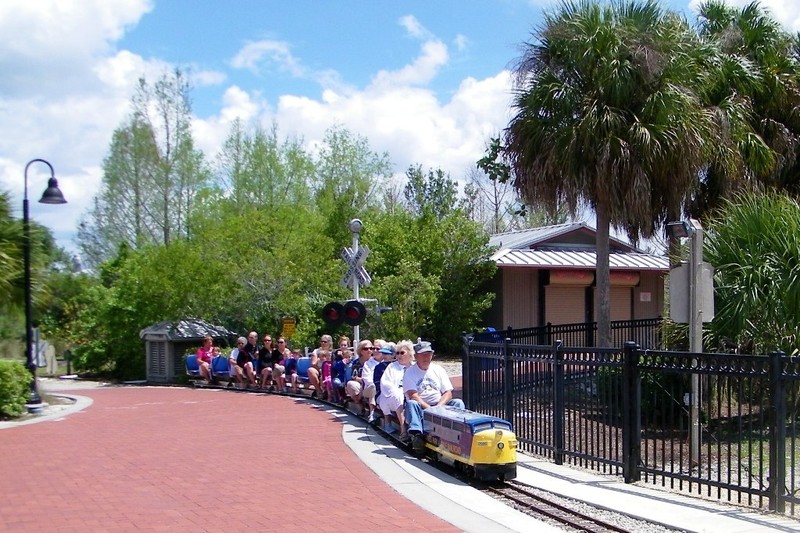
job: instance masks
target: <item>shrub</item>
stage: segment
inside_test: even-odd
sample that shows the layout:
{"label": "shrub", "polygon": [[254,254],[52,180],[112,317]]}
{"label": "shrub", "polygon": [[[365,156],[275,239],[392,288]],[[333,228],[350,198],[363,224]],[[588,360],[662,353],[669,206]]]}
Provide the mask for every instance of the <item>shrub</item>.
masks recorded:
{"label": "shrub", "polygon": [[30,387],[32,375],[20,361],[0,360],[0,417],[5,418],[18,416],[26,412],[25,406],[29,399]]}

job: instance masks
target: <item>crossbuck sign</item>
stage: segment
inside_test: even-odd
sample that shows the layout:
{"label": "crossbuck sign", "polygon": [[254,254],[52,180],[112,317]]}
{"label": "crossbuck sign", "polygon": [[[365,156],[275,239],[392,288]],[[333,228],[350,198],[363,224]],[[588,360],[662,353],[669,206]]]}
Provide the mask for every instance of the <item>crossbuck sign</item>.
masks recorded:
{"label": "crossbuck sign", "polygon": [[344,247],[340,255],[348,266],[348,268],[340,283],[347,288],[353,285],[354,278],[357,279],[360,286],[365,287],[369,286],[371,282],[371,278],[363,265],[369,253],[368,246],[359,246],[356,253],[351,247]]}

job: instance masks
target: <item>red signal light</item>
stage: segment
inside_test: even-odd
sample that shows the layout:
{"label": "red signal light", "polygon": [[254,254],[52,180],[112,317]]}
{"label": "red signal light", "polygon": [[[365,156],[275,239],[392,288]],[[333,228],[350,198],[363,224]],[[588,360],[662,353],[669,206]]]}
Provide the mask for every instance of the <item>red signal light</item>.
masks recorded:
{"label": "red signal light", "polygon": [[364,305],[360,301],[352,300],[345,303],[343,308],[344,314],[344,322],[351,326],[358,326],[366,319],[367,311]]}
{"label": "red signal light", "polygon": [[345,319],[344,313],[344,309],[341,303],[337,302],[330,302],[323,307],[322,314],[323,319],[328,326],[334,328],[340,326]]}

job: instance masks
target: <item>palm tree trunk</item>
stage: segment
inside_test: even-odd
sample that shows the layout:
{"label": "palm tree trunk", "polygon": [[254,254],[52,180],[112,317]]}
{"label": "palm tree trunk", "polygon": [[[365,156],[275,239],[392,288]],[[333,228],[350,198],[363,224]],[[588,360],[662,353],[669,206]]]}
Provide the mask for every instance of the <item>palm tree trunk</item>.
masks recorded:
{"label": "palm tree trunk", "polygon": [[597,224],[596,239],[596,271],[597,305],[598,312],[597,321],[597,347],[611,347],[610,319],[610,278],[609,255],[610,245],[609,241],[610,229],[610,219],[608,207],[602,202],[598,202],[596,209]]}

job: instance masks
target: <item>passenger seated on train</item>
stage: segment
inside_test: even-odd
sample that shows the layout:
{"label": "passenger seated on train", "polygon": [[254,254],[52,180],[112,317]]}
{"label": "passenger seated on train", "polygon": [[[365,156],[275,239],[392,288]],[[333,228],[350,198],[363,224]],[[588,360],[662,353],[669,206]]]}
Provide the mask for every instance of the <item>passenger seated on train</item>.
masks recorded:
{"label": "passenger seated on train", "polygon": [[298,361],[302,356],[300,349],[293,349],[287,358],[282,361],[285,369],[285,379],[287,390],[290,388],[295,393],[300,393],[297,369]]}
{"label": "passenger seated on train", "polygon": [[452,397],[453,386],[444,368],[432,361],[434,351],[429,341],[418,341],[415,348],[416,356],[416,364],[407,369],[403,378],[403,387],[406,397],[405,413],[408,424],[408,432],[411,436],[413,449],[418,452],[423,451],[425,447],[423,436],[423,410],[436,405],[449,405],[461,408],[465,407],[463,401]]}
{"label": "passenger seated on train", "polygon": [[376,389],[375,397],[376,405],[381,393],[381,388],[380,384],[382,376],[386,368],[394,361],[395,347],[395,343],[384,342],[382,347],[377,350],[376,354],[379,361],[373,370],[373,379]]}
{"label": "passenger seated on train", "polygon": [[229,384],[229,388],[233,384],[240,384],[244,382],[244,377],[242,368],[238,366],[237,362],[239,350],[242,350],[247,342],[246,337],[238,337],[237,342],[237,347],[232,350],[229,356],[229,375],[230,379]]}
{"label": "passenger seated on train", "polygon": [[405,442],[409,439],[405,425],[406,419],[404,409],[403,378],[405,371],[410,367],[414,351],[412,343],[407,340],[399,342],[396,346],[396,354],[397,360],[388,365],[382,373],[380,384],[381,393],[378,399],[378,405],[386,417],[396,416],[401,430],[400,439]]}
{"label": "passenger seated on train", "polygon": [[374,421],[374,408],[375,386],[372,378],[373,370],[377,362],[373,357],[376,352],[372,341],[368,340],[363,340],[358,343],[357,352],[358,357],[352,362],[351,379],[346,383],[345,390],[348,397],[358,404],[364,403],[369,410],[368,422]]}
{"label": "passenger seated on train", "polygon": [[201,375],[206,381],[211,382],[212,381],[211,368],[211,363],[213,355],[213,338],[208,335],[204,337],[202,345],[196,352],[196,356]]}
{"label": "passenger seated on train", "polygon": [[273,386],[273,359],[272,354],[275,349],[273,343],[272,336],[269,334],[265,334],[263,338],[263,345],[258,351],[258,364],[260,380],[260,386],[262,390]]}
{"label": "passenger seated on train", "polygon": [[[251,344],[248,342],[243,349],[239,349],[236,360],[236,364],[240,369],[245,383],[249,386],[256,387],[256,375],[254,367],[254,361],[250,351],[246,348]],[[256,356],[257,358],[257,351]]]}
{"label": "passenger seated on train", "polygon": [[351,364],[352,352],[348,349],[340,350],[340,354],[336,355],[331,370],[331,379],[332,397],[329,397],[329,401],[340,403],[344,403],[347,397],[345,390],[345,386],[347,381],[347,375]]}
{"label": "passenger seated on train", "polygon": [[320,399],[330,399],[332,395],[332,378],[331,373],[332,361],[330,360],[331,352],[324,350],[319,350],[319,356],[321,389]]}
{"label": "passenger seated on train", "polygon": [[320,341],[320,346],[312,351],[310,365],[307,372],[308,374],[309,388],[313,389],[312,397],[319,397],[321,398],[323,390],[321,376],[321,361],[319,355],[320,351],[324,350],[328,351],[332,349],[332,337],[326,334],[321,336]]}
{"label": "passenger seated on train", "polygon": [[286,385],[284,360],[290,357],[291,351],[288,347],[285,337],[279,336],[277,342],[277,346],[272,355],[273,378],[279,391],[283,391]]}

